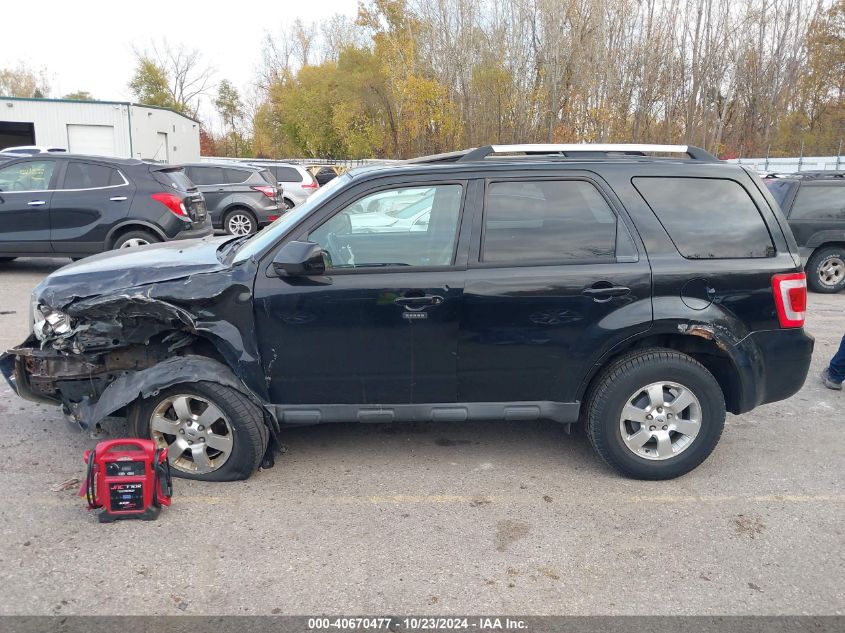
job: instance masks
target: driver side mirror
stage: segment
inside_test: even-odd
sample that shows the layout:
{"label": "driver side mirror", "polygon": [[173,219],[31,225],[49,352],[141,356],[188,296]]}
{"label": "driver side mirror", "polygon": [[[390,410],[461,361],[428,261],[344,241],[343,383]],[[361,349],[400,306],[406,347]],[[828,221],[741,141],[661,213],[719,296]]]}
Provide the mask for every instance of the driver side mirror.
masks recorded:
{"label": "driver side mirror", "polygon": [[323,249],[319,244],[312,242],[291,241],[282,247],[277,253],[272,263],[273,268],[278,276],[319,276],[325,274],[326,266]]}

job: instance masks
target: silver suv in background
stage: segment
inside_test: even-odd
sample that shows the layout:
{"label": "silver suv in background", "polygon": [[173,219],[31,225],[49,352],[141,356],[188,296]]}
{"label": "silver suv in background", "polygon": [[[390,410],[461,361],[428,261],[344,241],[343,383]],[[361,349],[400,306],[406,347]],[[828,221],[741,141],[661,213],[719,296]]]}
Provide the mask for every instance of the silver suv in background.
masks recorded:
{"label": "silver suv in background", "polygon": [[215,229],[222,229],[232,235],[246,235],[254,233],[261,227],[275,221],[285,210],[282,201],[283,193],[280,186],[275,181],[274,175],[265,168],[235,163],[194,163],[183,165],[186,174],[204,195],[207,208]]}
{"label": "silver suv in background", "polygon": [[273,173],[279,186],[283,189],[283,203],[287,209],[300,205],[313,193],[318,189],[319,184],[309,171],[299,165],[281,162],[275,163],[263,161],[249,164],[266,169]]}

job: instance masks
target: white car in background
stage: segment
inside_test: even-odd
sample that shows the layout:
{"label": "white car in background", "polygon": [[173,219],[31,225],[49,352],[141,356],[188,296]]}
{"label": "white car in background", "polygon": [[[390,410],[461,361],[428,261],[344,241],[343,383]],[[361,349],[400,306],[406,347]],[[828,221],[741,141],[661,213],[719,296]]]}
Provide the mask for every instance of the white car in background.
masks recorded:
{"label": "white car in background", "polygon": [[16,146],[14,147],[10,147],[0,150],[0,154],[6,155],[27,156],[39,154],[58,153],[67,153],[67,149],[50,146]]}
{"label": "white car in background", "polygon": [[290,163],[261,161],[248,163],[253,166],[269,170],[276,178],[278,185],[283,188],[283,200],[287,210],[301,204],[313,193],[319,188],[319,184],[311,173],[303,167]]}

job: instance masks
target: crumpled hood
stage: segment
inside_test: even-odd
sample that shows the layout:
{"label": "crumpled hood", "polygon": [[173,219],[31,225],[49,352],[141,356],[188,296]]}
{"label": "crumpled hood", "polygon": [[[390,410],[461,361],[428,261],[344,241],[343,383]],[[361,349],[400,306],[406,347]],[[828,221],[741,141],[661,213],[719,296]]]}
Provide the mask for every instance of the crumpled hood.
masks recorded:
{"label": "crumpled hood", "polygon": [[190,240],[169,242],[101,253],[64,267],[47,276],[33,291],[38,300],[54,309],[62,309],[72,302],[82,298],[111,294],[125,289],[183,278],[200,273],[207,273],[225,269],[230,266],[221,262],[217,255],[218,248],[233,236],[222,236]]}

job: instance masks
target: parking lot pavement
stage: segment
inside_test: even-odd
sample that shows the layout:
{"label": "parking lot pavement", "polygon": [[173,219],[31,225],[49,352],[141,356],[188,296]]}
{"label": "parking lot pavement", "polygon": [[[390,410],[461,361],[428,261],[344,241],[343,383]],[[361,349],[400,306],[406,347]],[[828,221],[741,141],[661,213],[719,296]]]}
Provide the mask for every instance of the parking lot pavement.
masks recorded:
{"label": "parking lot pavement", "polygon": [[[641,483],[620,478],[601,465],[581,432],[568,436],[553,423],[440,424],[375,426],[330,425],[286,432],[287,453],[247,482],[212,484],[176,480],[174,505],[156,522],[95,523],[74,489],[54,493],[56,484],[83,475],[82,452],[96,441],[67,427],[58,410],[16,399],[4,383],[0,388],[0,574],[2,614],[316,614],[446,614],[469,613],[564,614],[842,614],[845,603],[845,501],[842,435],[845,428],[845,394],[824,389],[817,377],[845,330],[845,296],[811,295],[808,328],[818,340],[808,384],[793,398],[729,420],[720,444],[706,463],[680,480]],[[42,276],[66,261],[23,259],[0,270],[0,345],[9,348],[27,335],[29,292]]]}

